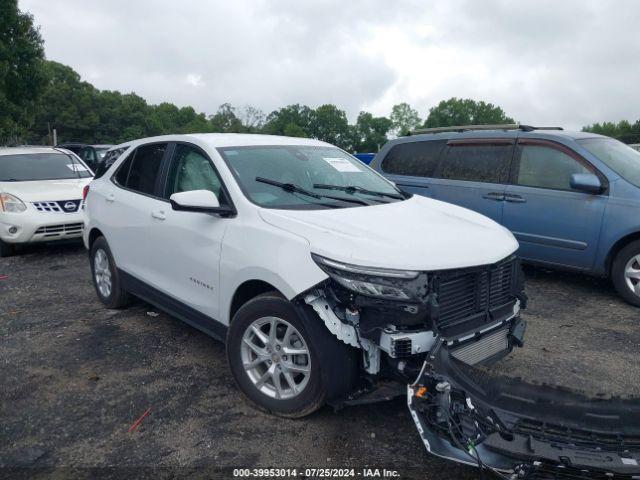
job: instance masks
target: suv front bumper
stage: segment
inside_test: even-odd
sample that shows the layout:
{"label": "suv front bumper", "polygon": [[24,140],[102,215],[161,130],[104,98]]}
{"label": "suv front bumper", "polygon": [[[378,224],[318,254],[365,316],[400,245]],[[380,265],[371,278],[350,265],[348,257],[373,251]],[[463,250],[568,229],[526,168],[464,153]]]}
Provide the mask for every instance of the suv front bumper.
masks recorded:
{"label": "suv front bumper", "polygon": [[[18,213],[0,213],[0,239],[5,242],[13,244],[50,241],[77,238],[81,238],[84,230],[84,218],[82,210],[72,213],[37,212],[29,209],[24,212]],[[11,232],[15,229],[15,233]]]}
{"label": "suv front bumper", "polygon": [[532,385],[519,380],[494,376],[463,364],[453,358],[445,345],[441,343],[430,355],[415,383],[408,387],[408,407],[426,449],[434,455],[453,461],[513,475],[509,478],[639,478],[640,472],[640,403],[636,400],[608,400],[592,399],[558,388]]}

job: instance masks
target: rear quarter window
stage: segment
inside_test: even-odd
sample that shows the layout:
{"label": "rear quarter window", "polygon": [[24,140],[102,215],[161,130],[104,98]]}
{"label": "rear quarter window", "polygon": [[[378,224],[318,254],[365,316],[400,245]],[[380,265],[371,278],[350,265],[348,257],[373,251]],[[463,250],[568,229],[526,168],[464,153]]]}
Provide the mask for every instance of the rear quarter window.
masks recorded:
{"label": "rear quarter window", "polygon": [[381,166],[382,170],[386,173],[400,175],[424,177],[429,177],[433,176],[439,161],[440,155],[447,141],[421,141],[401,143],[392,147],[383,160]]}

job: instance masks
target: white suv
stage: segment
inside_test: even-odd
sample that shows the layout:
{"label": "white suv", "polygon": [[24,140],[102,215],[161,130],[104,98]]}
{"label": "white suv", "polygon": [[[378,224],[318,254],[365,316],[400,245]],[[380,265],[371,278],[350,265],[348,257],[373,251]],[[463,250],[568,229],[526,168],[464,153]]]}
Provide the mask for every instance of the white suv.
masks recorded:
{"label": "white suv", "polygon": [[13,147],[0,149],[0,257],[12,254],[16,245],[27,243],[76,238],[81,238],[83,230],[82,197],[84,187],[88,185],[93,175],[90,169],[74,154],[67,150],[50,147]]}
{"label": "white suv", "polygon": [[103,175],[92,182],[86,200],[86,231],[84,236],[98,298],[109,308],[123,307],[132,293],[226,343],[230,367],[240,389],[261,408],[285,416],[304,416],[328,402],[358,401],[358,397],[374,390],[379,378],[415,378],[428,350],[442,340],[461,361],[476,363],[497,358],[521,342],[524,326],[518,315],[524,299],[522,279],[514,253],[519,246],[510,232],[487,218],[466,209],[406,193],[345,152],[321,141],[273,136],[228,134],[195,134],[150,138],[117,146],[124,152]]}

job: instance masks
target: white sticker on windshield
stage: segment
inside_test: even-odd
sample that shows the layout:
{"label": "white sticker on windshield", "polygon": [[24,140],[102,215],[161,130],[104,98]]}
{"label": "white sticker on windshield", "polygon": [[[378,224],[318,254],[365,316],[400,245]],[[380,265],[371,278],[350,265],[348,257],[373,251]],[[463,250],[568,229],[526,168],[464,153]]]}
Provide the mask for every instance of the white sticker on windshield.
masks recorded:
{"label": "white sticker on windshield", "polygon": [[88,169],[84,166],[80,164],[67,164],[66,166],[71,170],[75,172],[88,171]]}
{"label": "white sticker on windshield", "polygon": [[338,171],[343,172],[363,172],[360,168],[346,159],[338,157],[322,157],[325,161]]}
{"label": "white sticker on windshield", "polygon": [[627,458],[621,457],[622,463],[625,465],[632,465],[637,466],[638,464],[638,463],[635,459],[631,458]]}

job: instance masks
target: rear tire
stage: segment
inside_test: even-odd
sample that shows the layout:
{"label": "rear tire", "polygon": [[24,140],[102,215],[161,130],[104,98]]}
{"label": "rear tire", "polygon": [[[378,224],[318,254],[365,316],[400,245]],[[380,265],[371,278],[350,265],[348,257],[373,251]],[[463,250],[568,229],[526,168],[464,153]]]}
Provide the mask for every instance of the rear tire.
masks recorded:
{"label": "rear tire", "polygon": [[0,241],[0,258],[12,256],[15,252],[15,247],[13,244],[7,243],[1,240]]}
{"label": "rear tire", "polygon": [[234,316],[227,334],[227,353],[230,369],[239,388],[245,396],[262,410],[282,417],[299,418],[313,413],[338,394],[346,394],[355,381],[357,370],[356,351],[342,343],[331,334],[320,319],[305,312],[275,292],[270,292],[255,297],[242,306]]}
{"label": "rear tire", "polygon": [[611,270],[611,278],[614,286],[618,293],[624,300],[633,305],[640,307],[640,239],[630,243],[618,252],[613,262]]}
{"label": "rear tire", "polygon": [[122,288],[121,280],[114,260],[108,244],[104,237],[98,237],[91,246],[90,255],[90,262],[93,284],[99,299],[107,308],[114,309],[122,308],[129,305],[131,301],[131,295]]}

